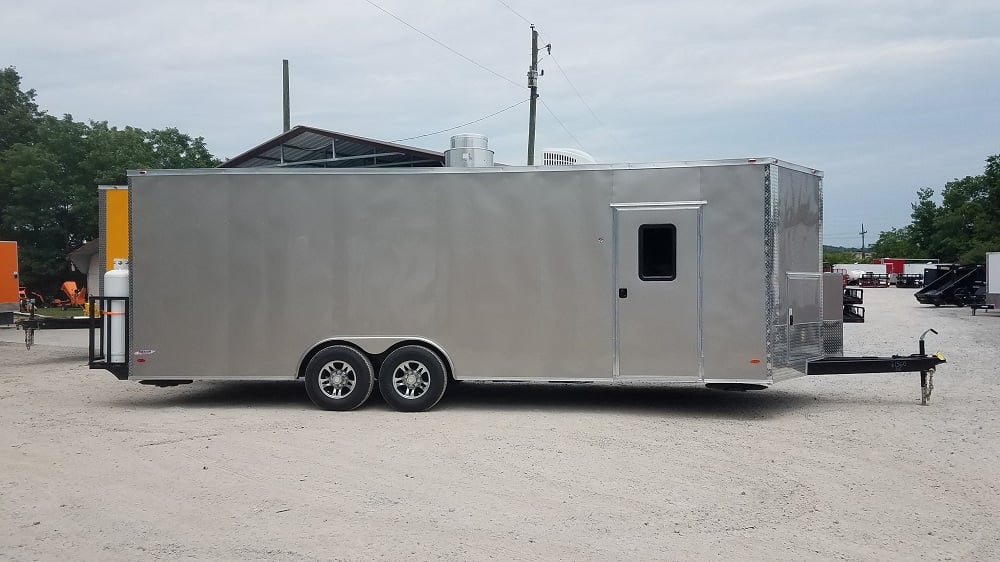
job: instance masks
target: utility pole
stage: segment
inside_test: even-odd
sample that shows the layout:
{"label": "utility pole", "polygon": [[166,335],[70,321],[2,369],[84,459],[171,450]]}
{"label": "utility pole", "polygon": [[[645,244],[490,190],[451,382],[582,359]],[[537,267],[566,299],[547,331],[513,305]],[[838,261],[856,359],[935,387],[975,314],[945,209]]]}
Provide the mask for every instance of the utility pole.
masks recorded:
{"label": "utility pole", "polygon": [[866,251],[865,236],[867,233],[867,229],[866,231],[862,222],[861,226],[861,230],[860,234],[862,238],[861,260],[864,260]]}
{"label": "utility pole", "polygon": [[529,102],[529,120],[527,166],[534,165],[535,139],[536,115],[536,102],[538,95],[537,91],[538,73],[538,33],[532,23],[531,28],[532,39],[531,60],[531,65],[528,72],[528,85],[530,93]]}
{"label": "utility pole", "polygon": [[[535,141],[536,115],[537,108],[536,103],[538,96],[538,78],[544,75],[544,71],[538,71],[538,56],[539,52],[538,43],[538,33],[532,23],[531,27],[532,37],[532,54],[531,65],[528,72],[528,86],[530,91],[529,106],[529,122],[528,145],[527,165],[534,165]],[[551,44],[547,44],[543,47],[551,54]]]}
{"label": "utility pole", "polygon": [[289,62],[287,59],[283,59],[283,132],[286,132],[290,130],[290,107],[289,84]]}

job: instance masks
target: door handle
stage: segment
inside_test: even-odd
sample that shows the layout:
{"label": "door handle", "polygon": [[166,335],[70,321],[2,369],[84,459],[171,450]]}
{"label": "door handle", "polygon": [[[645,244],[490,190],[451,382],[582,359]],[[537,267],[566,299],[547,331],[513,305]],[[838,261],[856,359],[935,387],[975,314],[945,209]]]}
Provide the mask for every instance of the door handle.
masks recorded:
{"label": "door handle", "polygon": [[619,288],[618,293],[619,298],[623,299],[627,298],[628,291],[627,288]]}

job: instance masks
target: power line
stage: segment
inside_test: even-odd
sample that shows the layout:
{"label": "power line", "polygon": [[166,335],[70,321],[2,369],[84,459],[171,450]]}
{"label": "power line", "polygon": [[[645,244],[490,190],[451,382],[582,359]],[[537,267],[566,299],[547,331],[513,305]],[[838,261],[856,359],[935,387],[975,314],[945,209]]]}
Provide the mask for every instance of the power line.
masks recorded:
{"label": "power line", "polygon": [[530,100],[525,99],[493,113],[478,119],[453,127],[429,133],[395,140],[391,142],[401,142],[426,137],[461,128],[487,119],[505,112],[521,105]]}
{"label": "power line", "polygon": [[581,150],[585,150],[581,142],[577,138],[563,123],[555,114],[543,99],[539,98],[542,104],[549,113],[557,122],[570,137],[575,141],[577,145]]}
{"label": "power line", "polygon": [[569,77],[554,55],[550,53],[550,57],[556,65],[567,82],[594,119],[608,134],[614,141],[618,148],[627,159],[631,159],[631,156],[627,150],[625,150],[617,138],[613,133],[603,122],[597,115],[581,94]]}
{"label": "power line", "polygon": [[371,0],[364,0],[369,4],[406,26],[427,38],[442,47],[465,60],[494,75],[519,88],[523,87],[514,81],[474,60],[456,50],[433,37],[377,4]]}
{"label": "power line", "polygon": [[515,15],[530,25],[533,23],[518,12],[503,0],[496,0],[505,7]]}

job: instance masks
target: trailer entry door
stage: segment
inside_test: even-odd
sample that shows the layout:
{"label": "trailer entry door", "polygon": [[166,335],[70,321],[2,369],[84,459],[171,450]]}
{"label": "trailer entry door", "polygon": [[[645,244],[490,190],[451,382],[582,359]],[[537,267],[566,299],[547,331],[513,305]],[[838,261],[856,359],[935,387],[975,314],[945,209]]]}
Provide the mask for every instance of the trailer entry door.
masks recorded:
{"label": "trailer entry door", "polygon": [[620,378],[648,378],[697,381],[701,379],[702,354],[701,345],[701,276],[700,255],[702,202],[685,202],[674,204],[615,205],[616,239],[616,376]]}

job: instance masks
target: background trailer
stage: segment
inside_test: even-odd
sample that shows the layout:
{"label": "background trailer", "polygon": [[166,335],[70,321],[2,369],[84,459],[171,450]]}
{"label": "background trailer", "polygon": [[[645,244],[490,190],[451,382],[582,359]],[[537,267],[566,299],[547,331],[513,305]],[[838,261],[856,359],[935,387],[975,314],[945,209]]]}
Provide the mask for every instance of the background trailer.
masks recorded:
{"label": "background trailer", "polygon": [[[305,377],[310,396],[322,407],[347,410],[364,402],[376,376],[383,396],[398,409],[427,409],[439,400],[448,380],[661,381],[761,387],[789,377],[834,369],[822,360],[842,354],[842,302],[831,306],[821,270],[822,173],[772,158],[678,164],[464,169],[344,170],[232,169],[130,172],[131,237],[125,362],[112,361],[101,344],[92,356],[92,366],[110,369],[122,378],[168,384],[206,378],[267,379]],[[95,341],[112,345],[117,334],[101,334]],[[840,277],[831,274],[828,282],[840,289]]]}
{"label": "background trailer", "polygon": [[1000,252],[987,252],[987,292],[990,304],[1000,304]]}
{"label": "background trailer", "polygon": [[12,324],[14,320],[14,313],[19,310],[19,284],[17,243],[13,241],[0,241],[0,324]]}

